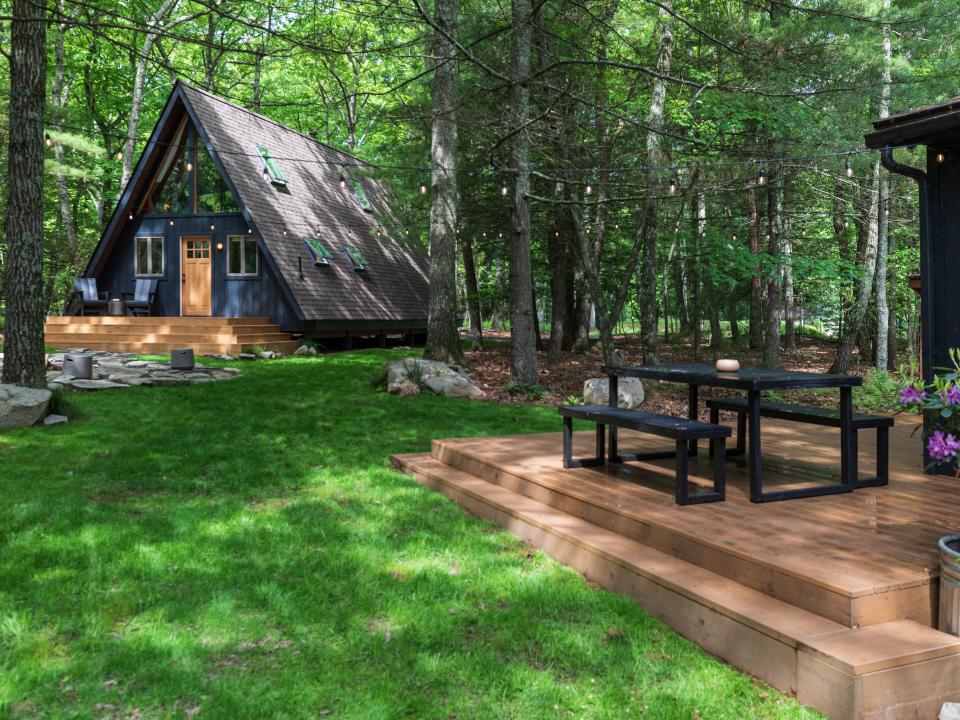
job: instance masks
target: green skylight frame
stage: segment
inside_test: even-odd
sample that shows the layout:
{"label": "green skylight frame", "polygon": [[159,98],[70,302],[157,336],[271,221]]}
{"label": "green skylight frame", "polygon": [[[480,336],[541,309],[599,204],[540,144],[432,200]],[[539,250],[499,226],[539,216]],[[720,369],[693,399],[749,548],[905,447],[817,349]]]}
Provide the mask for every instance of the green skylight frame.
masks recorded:
{"label": "green skylight frame", "polygon": [[269,176],[272,183],[276,185],[281,185],[285,186],[287,183],[286,179],[276,160],[269,149],[263,146],[255,145],[255,149],[262,161],[264,168]]}
{"label": "green skylight frame", "polygon": [[329,265],[333,258],[332,254],[328,250],[321,240],[317,238],[304,237],[303,240],[305,245],[312,256],[314,264],[318,266],[324,266]]}
{"label": "green skylight frame", "polygon": [[360,252],[352,245],[348,244],[344,244],[343,247],[344,252],[353,264],[355,272],[364,272],[368,266],[368,262]]}
{"label": "green skylight frame", "polygon": [[351,179],[351,185],[359,205],[364,212],[372,213],[374,209],[368,198],[364,189],[361,183],[358,179]]}

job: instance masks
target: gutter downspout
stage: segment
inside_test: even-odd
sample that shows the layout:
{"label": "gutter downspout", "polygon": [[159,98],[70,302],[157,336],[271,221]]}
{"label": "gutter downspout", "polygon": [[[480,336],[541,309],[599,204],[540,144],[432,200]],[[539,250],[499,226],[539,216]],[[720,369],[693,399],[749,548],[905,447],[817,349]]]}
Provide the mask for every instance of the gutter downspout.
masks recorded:
{"label": "gutter downspout", "polygon": [[[930,237],[931,233],[928,196],[929,188],[929,174],[920,169],[897,162],[893,156],[893,148],[888,145],[881,149],[881,164],[891,172],[911,178],[917,182],[919,191],[919,217],[920,221],[919,234],[921,286],[920,301],[921,346],[920,361],[920,371],[925,382],[930,383],[933,378],[932,369],[942,361],[934,352],[931,346],[931,331],[934,326],[932,294],[934,284],[931,275],[933,265],[931,256]],[[924,441],[923,446],[923,459],[924,467],[929,467],[931,461]],[[924,419],[924,438],[930,430],[926,413]]]}

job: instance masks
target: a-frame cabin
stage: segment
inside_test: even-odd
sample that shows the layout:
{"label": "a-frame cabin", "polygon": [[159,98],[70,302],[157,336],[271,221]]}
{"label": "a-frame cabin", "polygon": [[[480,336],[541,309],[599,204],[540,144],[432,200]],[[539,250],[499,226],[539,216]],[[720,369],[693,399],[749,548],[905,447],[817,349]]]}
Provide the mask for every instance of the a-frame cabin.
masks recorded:
{"label": "a-frame cabin", "polygon": [[[189,328],[256,327],[248,343],[268,345],[282,329],[290,349],[290,332],[316,338],[332,338],[410,336],[424,332],[427,313],[427,259],[421,246],[391,237],[390,192],[370,175],[372,165],[217,96],[177,82],[84,274],[112,298],[133,292],[138,279],[156,279],[156,292],[148,317],[76,317],[80,309],[75,302],[65,317],[49,319],[47,331],[50,346],[104,349],[161,350],[134,336],[173,325],[180,327],[184,345],[194,334],[202,350],[214,349]],[[113,325],[109,337],[97,336],[94,328]],[[244,339],[219,344],[236,351]]]}

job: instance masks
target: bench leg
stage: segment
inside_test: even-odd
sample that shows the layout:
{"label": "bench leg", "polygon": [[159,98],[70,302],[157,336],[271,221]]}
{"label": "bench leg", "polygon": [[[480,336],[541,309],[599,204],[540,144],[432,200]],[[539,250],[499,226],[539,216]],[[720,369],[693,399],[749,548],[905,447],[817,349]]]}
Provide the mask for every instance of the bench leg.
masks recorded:
{"label": "bench leg", "polygon": [[676,463],[676,481],[675,496],[677,505],[688,505],[724,501],[725,497],[726,439],[721,437],[710,440],[710,454],[713,459],[713,490],[691,493],[689,487],[688,442],[683,440],[677,440]]}
{"label": "bench leg", "polygon": [[888,485],[889,481],[889,428],[885,427],[878,427],[876,438],[876,477],[857,479],[856,486],[858,488],[882,486]]}
{"label": "bench leg", "polygon": [[563,438],[563,466],[567,469],[604,465],[605,425],[597,422],[596,429],[596,457],[589,459],[574,459],[572,450],[573,438],[573,419],[569,417],[564,417]]}
{"label": "bench leg", "polygon": [[737,435],[735,448],[727,454],[732,455],[741,456],[746,454],[747,417],[746,412],[737,412]]}
{"label": "bench leg", "polygon": [[[688,394],[688,418],[691,420],[699,420],[699,389],[698,385],[690,384]],[[688,444],[690,457],[698,455],[698,444],[697,440],[690,440]]]}
{"label": "bench leg", "polygon": [[[709,418],[709,422],[713,424],[719,424],[719,409],[715,407],[710,407]],[[715,446],[712,440],[709,447],[709,456],[712,460],[714,458]]]}

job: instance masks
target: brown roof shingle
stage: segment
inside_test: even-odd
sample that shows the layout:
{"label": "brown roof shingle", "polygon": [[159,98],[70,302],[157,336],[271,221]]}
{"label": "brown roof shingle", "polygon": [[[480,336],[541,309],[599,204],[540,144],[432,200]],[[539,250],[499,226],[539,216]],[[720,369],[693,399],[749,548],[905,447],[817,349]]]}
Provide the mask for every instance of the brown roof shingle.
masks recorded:
{"label": "brown roof shingle", "polygon": [[[361,174],[362,161],[205,91],[181,84],[184,94],[245,207],[306,320],[422,320],[427,317],[427,256],[419,244],[400,242],[390,237],[378,218],[388,219],[390,192],[383,183]],[[267,147],[278,161],[287,182],[285,187],[276,186],[264,177],[262,163],[255,151],[255,146]],[[374,210],[371,214],[361,209],[350,186],[340,188],[341,166],[355,169],[353,177],[360,179]],[[320,237],[335,258],[327,268],[315,268],[302,239],[306,236]],[[370,263],[366,272],[356,273],[341,248],[346,244],[354,245]],[[304,272],[300,278],[300,261]]]}

